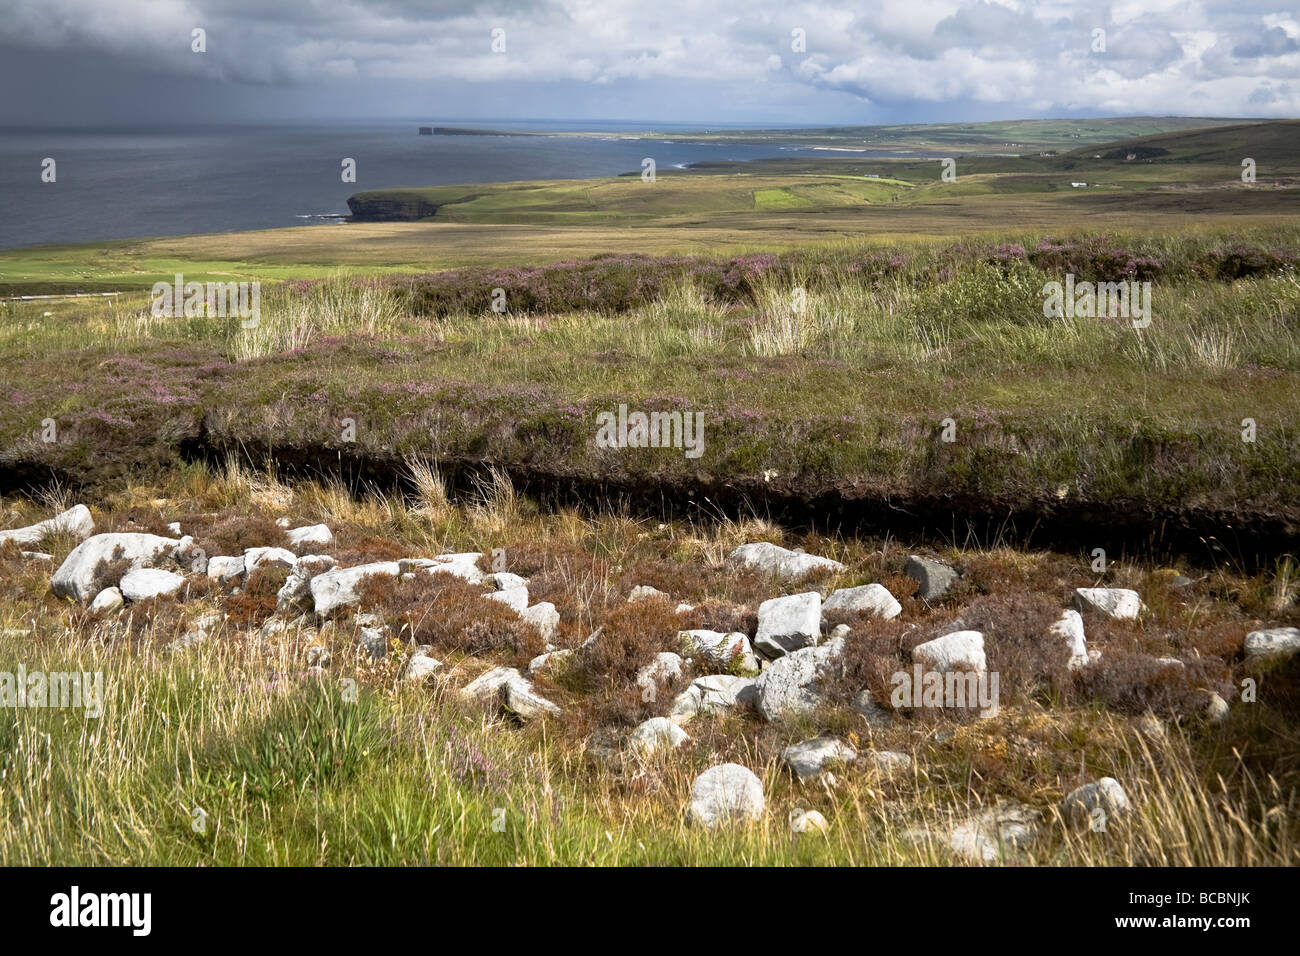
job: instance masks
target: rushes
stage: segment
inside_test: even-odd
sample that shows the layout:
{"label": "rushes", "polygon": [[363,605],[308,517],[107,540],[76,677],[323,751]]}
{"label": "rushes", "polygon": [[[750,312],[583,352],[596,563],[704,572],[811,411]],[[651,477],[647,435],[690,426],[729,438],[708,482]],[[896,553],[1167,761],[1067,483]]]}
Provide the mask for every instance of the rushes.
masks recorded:
{"label": "rushes", "polygon": [[336,275],[308,285],[288,284],[279,286],[268,295],[259,320],[251,328],[236,322],[231,347],[234,359],[240,361],[306,348],[319,337],[348,335],[379,336],[394,334],[403,311],[398,295],[373,280],[359,280]]}

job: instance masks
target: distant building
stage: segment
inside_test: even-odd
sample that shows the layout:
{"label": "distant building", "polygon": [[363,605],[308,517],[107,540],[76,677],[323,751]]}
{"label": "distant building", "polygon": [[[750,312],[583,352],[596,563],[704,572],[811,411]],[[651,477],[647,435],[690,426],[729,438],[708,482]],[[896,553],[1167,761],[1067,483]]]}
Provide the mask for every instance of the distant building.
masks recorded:
{"label": "distant building", "polygon": [[1086,187],[1088,183],[1084,182],[1071,182],[1071,186],[1075,188]]}

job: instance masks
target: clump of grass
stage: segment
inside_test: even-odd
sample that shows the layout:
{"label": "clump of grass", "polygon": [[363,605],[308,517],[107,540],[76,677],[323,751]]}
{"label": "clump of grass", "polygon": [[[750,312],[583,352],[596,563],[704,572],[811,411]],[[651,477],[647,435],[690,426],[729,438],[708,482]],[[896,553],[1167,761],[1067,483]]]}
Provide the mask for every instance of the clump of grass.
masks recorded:
{"label": "clump of grass", "polygon": [[355,335],[375,337],[394,333],[404,310],[399,295],[374,281],[335,275],[327,279],[307,284],[293,283],[278,285],[265,299],[257,323],[250,326],[241,321],[232,335],[231,353],[234,360],[243,361],[307,348],[319,338]]}

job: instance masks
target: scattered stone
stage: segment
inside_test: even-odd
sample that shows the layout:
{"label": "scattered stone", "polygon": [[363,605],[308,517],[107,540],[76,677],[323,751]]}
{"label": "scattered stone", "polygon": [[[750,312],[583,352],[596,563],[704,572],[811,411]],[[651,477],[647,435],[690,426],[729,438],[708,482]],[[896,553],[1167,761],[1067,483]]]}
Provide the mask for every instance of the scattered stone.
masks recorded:
{"label": "scattered stone", "polygon": [[918,589],[915,596],[928,602],[940,600],[946,595],[960,575],[955,569],[939,561],[912,554],[905,564],[904,573],[918,582]]}
{"label": "scattered stone", "polygon": [[1069,651],[1068,668],[1073,671],[1088,666],[1089,658],[1082,617],[1077,610],[1068,609],[1062,612],[1062,616],[1050,629],[1050,635],[1064,642]]}
{"label": "scattered stone", "polygon": [[631,733],[631,742],[634,748],[643,754],[648,755],[658,751],[674,749],[689,739],[688,735],[673,721],[665,717],[653,717],[639,724]]}
{"label": "scattered stone", "polygon": [[526,720],[562,714],[561,708],[535,692],[532,683],[521,675],[505,684],[503,706],[517,716]]}
{"label": "scattered stone", "polygon": [[529,594],[526,586],[517,586],[502,590],[490,592],[486,595],[489,599],[498,601],[507,605],[518,614],[524,613],[529,605]]}
{"label": "scattered stone", "polygon": [[313,666],[328,667],[332,660],[332,656],[326,647],[319,645],[311,645],[306,650],[306,661],[309,666]]}
{"label": "scattered stone", "polygon": [[527,580],[519,575],[508,572],[496,572],[485,577],[483,582],[497,591],[504,591],[514,588],[527,586]]}
{"label": "scattered stone", "polygon": [[666,685],[681,678],[683,669],[683,658],[677,654],[672,652],[659,652],[651,662],[643,667],[636,673],[635,683],[642,688],[652,685]]}
{"label": "scattered stone", "polygon": [[520,615],[525,622],[533,625],[538,631],[543,641],[550,641],[555,635],[560,620],[560,616],[554,604],[550,602],[541,602],[526,608]]}
{"label": "scattered stone", "polygon": [[765,801],[761,781],[753,772],[738,764],[728,763],[712,767],[700,774],[694,782],[688,813],[693,821],[709,828],[732,822],[750,822],[759,820],[765,811]]}
{"label": "scattered stone", "polygon": [[866,720],[869,725],[878,726],[888,725],[892,719],[892,713],[873,699],[869,689],[863,688],[854,698],[851,704],[852,709]]}
{"label": "scattered stone", "polygon": [[786,747],[781,752],[781,758],[802,782],[818,776],[828,764],[850,764],[857,760],[859,754],[848,742],[837,737],[818,737]]}
{"label": "scattered stone", "polygon": [[206,575],[223,585],[229,584],[245,574],[245,556],[216,556],[209,558],[206,570]]}
{"label": "scattered stone", "polygon": [[426,654],[416,654],[409,659],[403,672],[402,679],[408,682],[423,682],[443,666],[441,662]]}
{"label": "scattered stone", "polygon": [[800,577],[810,572],[823,570],[836,571],[846,570],[845,565],[830,559],[794,551],[766,542],[741,545],[729,555],[728,562],[734,565],[761,570],[778,576],[785,580]]}
{"label": "scattered stone", "polygon": [[273,615],[265,620],[259,629],[258,633],[260,638],[264,640],[281,633],[285,632],[288,628],[287,622],[282,618],[277,615]]}
{"label": "scattered stone", "polygon": [[246,549],[244,556],[246,572],[251,575],[254,571],[264,568],[282,567],[291,569],[298,558],[292,551],[278,547],[259,547]]}
{"label": "scattered stone", "polygon": [[330,570],[311,578],[309,586],[315,612],[320,617],[327,616],[339,608],[360,602],[360,596],[356,590],[363,580],[372,576],[383,576],[396,577],[399,573],[398,562],[376,562],[354,567]]}
{"label": "scattered stone", "polygon": [[674,613],[681,614],[689,613],[695,609],[695,606],[684,602],[677,605]]}
{"label": "scattered stone", "polygon": [[460,694],[467,699],[486,703],[500,700],[505,684],[513,678],[522,676],[515,668],[505,667],[497,667],[487,671],[461,689]]}
{"label": "scattered stone", "polygon": [[[161,558],[173,556],[180,543],[179,539],[172,539],[144,533],[127,532],[98,534],[88,538],[76,547],[53,574],[50,587],[56,595],[84,601],[96,594],[96,574],[101,564],[116,561],[119,557],[129,560],[131,570],[149,566]],[[116,585],[116,580],[101,583]]]}
{"label": "scattered stone", "polygon": [[1134,620],[1145,610],[1145,606],[1135,590],[1120,588],[1077,588],[1075,595],[1075,604],[1079,611],[1101,613],[1118,620]]}
{"label": "scattered stone", "polygon": [[1137,730],[1146,739],[1154,743],[1159,743],[1167,740],[1167,729],[1165,723],[1152,713],[1148,712],[1140,717],[1137,723]]}
{"label": "scattered stone", "polygon": [[903,607],[883,585],[873,583],[857,587],[835,590],[821,607],[823,617],[830,611],[869,612],[883,619],[892,619],[901,613]]}
{"label": "scattered stone", "polygon": [[173,594],[185,583],[185,579],[181,576],[168,571],[154,568],[142,568],[131,571],[124,575],[119,583],[120,594],[128,601],[141,601],[160,596]]}
{"label": "scattered stone", "polygon": [[757,650],[770,658],[776,658],[810,645],[815,645],[820,641],[821,597],[818,592],[812,591],[767,600],[760,604],[757,615],[758,623],[754,645]]}
{"label": "scattered stone", "polygon": [[58,533],[67,533],[82,541],[87,538],[94,532],[94,522],[89,510],[85,505],[79,504],[57,515],[23,528],[0,531],[0,547],[10,543],[21,545],[31,545],[39,543],[47,534]]}
{"label": "scattered stone", "polygon": [[806,811],[792,811],[790,822],[791,831],[796,834],[818,833],[824,835],[828,832],[829,826],[824,816],[816,810],[808,810]]}
{"label": "scattered stone", "polygon": [[1250,632],[1244,640],[1244,648],[1247,661],[1273,658],[1287,658],[1300,653],[1300,629],[1293,627],[1281,627]]}
{"label": "scattered stone", "polygon": [[125,602],[123,595],[118,587],[114,586],[101,590],[95,597],[90,606],[91,611],[98,614],[104,614],[113,612],[123,607]]}
{"label": "scattered stone", "polygon": [[926,669],[938,672],[958,671],[983,673],[987,670],[983,634],[976,631],[965,630],[954,632],[916,646],[912,651],[913,660],[922,664]]}
{"label": "scattered stone", "polygon": [[388,636],[385,628],[365,626],[361,627],[357,642],[359,648],[365,651],[373,659],[379,659],[385,656],[388,650]]}
{"label": "scattered stone", "polygon": [[303,613],[313,608],[310,584],[313,578],[337,567],[337,562],[333,557],[326,555],[305,555],[297,559],[284,583],[277,593],[277,611],[284,613]]}
{"label": "scattered stone", "polygon": [[479,552],[438,555],[434,558],[423,558],[401,559],[398,563],[401,573],[420,571],[427,573],[449,573],[474,584],[483,582],[484,574],[478,567],[478,562],[482,556]]}
{"label": "scattered stone", "polygon": [[724,633],[705,629],[681,630],[677,635],[678,642],[683,645],[692,647],[705,658],[728,667],[735,665],[747,672],[758,672],[758,664],[747,636],[741,632]]}
{"label": "scattered stone", "polygon": [[462,689],[461,693],[464,698],[502,707],[523,719],[530,719],[563,713],[559,707],[536,693],[531,682],[514,668],[498,667],[488,671]]}
{"label": "scattered stone", "polygon": [[680,694],[675,698],[671,706],[669,716],[679,723],[683,723],[696,716],[712,714],[753,700],[756,681],[750,678],[728,675],[708,675],[696,679]]}
{"label": "scattered stone", "polygon": [[650,586],[636,586],[631,590],[627,599],[629,603],[650,599],[659,598],[667,601],[670,597],[664,592]]}
{"label": "scattered stone", "polygon": [[275,524],[282,529],[288,529],[291,523],[290,518],[286,516],[282,516],[275,520]]}
{"label": "scattered stone", "polygon": [[166,645],[166,649],[170,652],[178,652],[201,643],[207,640],[209,635],[206,632],[195,630],[186,633]]}
{"label": "scattered stone", "polygon": [[910,755],[897,751],[881,751],[871,750],[861,754],[860,762],[872,765],[879,774],[884,777],[891,777],[909,771],[912,765],[912,759]]}
{"label": "scattered stone", "polygon": [[566,649],[546,652],[533,658],[528,664],[527,671],[530,675],[552,674],[573,655],[574,651]]}
{"label": "scattered stone", "polygon": [[1105,777],[1096,782],[1084,785],[1074,790],[1063,800],[1062,811],[1067,820],[1074,822],[1091,822],[1095,811],[1099,809],[1106,815],[1103,819],[1129,813],[1132,809],[1129,798],[1121,784],[1113,778]]}
{"label": "scattered stone", "polygon": [[25,551],[20,551],[20,556],[27,560],[46,562],[53,562],[53,555],[45,552]]}
{"label": "scattered stone", "polygon": [[285,537],[291,547],[328,547],[334,544],[335,538],[330,528],[323,523],[298,528],[286,531]]}
{"label": "scattered stone", "polygon": [[835,672],[845,643],[837,638],[819,647],[802,648],[777,659],[756,680],[757,709],[768,722],[779,720],[786,716],[806,712],[826,701],[819,686]]}
{"label": "scattered stone", "polygon": [[355,626],[363,628],[375,628],[384,626],[384,622],[382,617],[372,612],[363,612],[359,611],[354,614],[352,619]]}
{"label": "scattered stone", "polygon": [[1017,802],[998,806],[982,812],[957,824],[944,841],[957,856],[974,863],[989,863],[1001,858],[1005,859],[1028,847],[1037,838],[1041,815],[1036,811]]}
{"label": "scattered stone", "polygon": [[831,631],[829,635],[830,639],[845,639],[851,634],[851,628],[845,624],[837,624]]}
{"label": "scattered stone", "polygon": [[1230,708],[1227,702],[1218,694],[1214,692],[1208,692],[1205,708],[1205,715],[1208,721],[1213,724],[1220,724],[1226,721],[1230,714]]}

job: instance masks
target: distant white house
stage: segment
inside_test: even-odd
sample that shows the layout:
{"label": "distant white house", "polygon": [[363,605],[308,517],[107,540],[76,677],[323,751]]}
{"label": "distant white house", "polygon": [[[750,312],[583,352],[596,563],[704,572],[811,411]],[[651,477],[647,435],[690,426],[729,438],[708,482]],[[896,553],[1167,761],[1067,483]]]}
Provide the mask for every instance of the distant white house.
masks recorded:
{"label": "distant white house", "polygon": [[1071,186],[1075,188],[1086,187],[1088,183],[1084,182],[1071,182]]}

